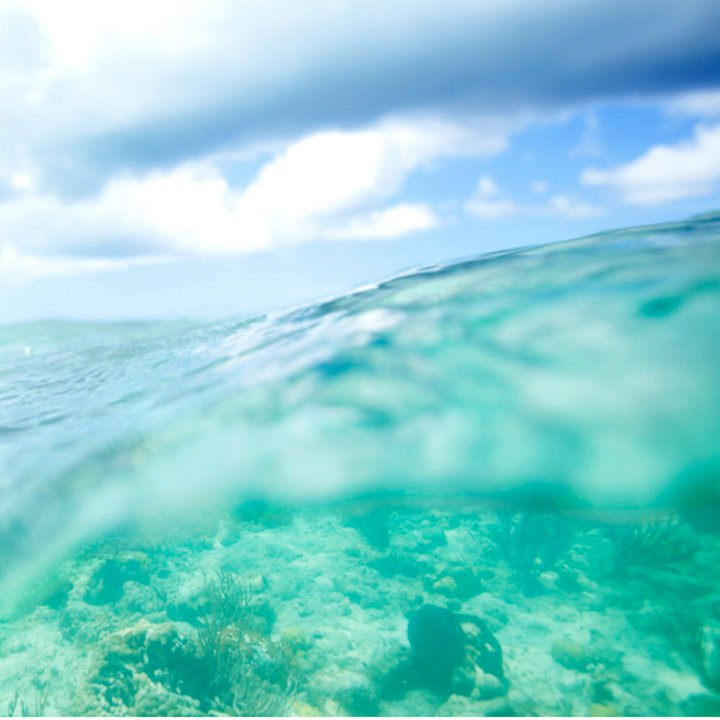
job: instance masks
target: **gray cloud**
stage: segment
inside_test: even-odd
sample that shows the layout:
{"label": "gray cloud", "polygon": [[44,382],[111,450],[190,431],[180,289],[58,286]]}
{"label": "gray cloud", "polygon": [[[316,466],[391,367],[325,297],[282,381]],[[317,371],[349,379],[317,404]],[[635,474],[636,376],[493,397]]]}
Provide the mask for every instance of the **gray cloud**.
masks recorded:
{"label": "gray cloud", "polygon": [[33,41],[29,52],[7,37],[0,51],[3,64],[11,56],[15,82],[2,84],[2,103],[14,109],[2,124],[15,149],[5,152],[5,166],[21,165],[29,156],[47,189],[73,195],[95,190],[114,172],[166,166],[234,144],[246,144],[275,137],[289,138],[318,127],[357,125],[390,113],[443,110],[503,113],[527,109],[550,109],[598,99],[657,94],[716,86],[720,77],[720,4],[713,0],[609,0],[580,3],[570,0],[542,4],[521,0],[483,3],[453,0],[444,3],[318,0],[295,3],[267,0],[260,2],[196,4],[188,17],[179,11],[164,19],[165,27],[151,26],[136,33],[106,32],[80,67],[51,60],[51,72],[40,62],[50,51],[38,47],[38,36],[52,46],[55,26],[40,16],[34,30],[22,4],[13,10],[14,23]]}

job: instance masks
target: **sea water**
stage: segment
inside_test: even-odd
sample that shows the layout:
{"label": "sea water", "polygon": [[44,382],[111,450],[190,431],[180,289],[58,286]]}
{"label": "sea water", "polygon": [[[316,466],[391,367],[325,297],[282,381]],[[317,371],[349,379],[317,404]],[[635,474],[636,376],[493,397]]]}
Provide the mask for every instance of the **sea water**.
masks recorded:
{"label": "sea water", "polygon": [[93,323],[50,322],[0,326],[0,712],[9,714],[500,715],[720,714],[720,218],[713,215],[681,223],[616,231],[564,243],[498,253],[417,271],[292,311],[223,322]]}

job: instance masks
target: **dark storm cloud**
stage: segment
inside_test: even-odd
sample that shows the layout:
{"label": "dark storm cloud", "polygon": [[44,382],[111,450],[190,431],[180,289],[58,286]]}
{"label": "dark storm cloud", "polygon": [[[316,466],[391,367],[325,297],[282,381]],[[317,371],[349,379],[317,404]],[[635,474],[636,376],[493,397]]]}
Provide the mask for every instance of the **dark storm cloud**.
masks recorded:
{"label": "dark storm cloud", "polygon": [[[523,2],[487,3],[449,2],[438,4],[407,2],[383,4],[384,12],[371,12],[377,3],[304,3],[308,18],[282,17],[287,4],[267,3],[264,11],[253,5],[252,18],[243,18],[242,5],[229,6],[227,27],[221,27],[217,55],[192,59],[194,67],[184,67],[184,57],[169,58],[174,67],[161,63],[146,70],[157,73],[159,83],[187,84],[187,95],[175,107],[151,108],[148,113],[100,129],[80,128],[67,149],[82,166],[94,166],[102,175],[118,168],[136,169],[170,164],[232,144],[299,134],[318,127],[357,125],[385,114],[407,111],[477,111],[493,113],[548,109],[613,98],[669,94],[677,91],[715,86],[720,80],[720,44],[716,38],[720,20],[720,2],[699,0],[681,3],[667,0],[611,1],[599,3],[557,2],[544,4]],[[264,37],[234,65],[232,45],[241,43],[247,22],[254,32],[261,26]],[[282,49],[290,21],[300,23],[291,43]]]}

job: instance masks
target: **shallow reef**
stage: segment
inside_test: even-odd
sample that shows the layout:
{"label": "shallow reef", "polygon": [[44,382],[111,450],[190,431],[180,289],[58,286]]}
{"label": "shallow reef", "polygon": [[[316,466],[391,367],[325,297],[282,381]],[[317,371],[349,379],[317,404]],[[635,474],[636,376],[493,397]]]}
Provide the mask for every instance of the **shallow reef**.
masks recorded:
{"label": "shallow reef", "polygon": [[181,539],[139,527],[88,546],[29,587],[0,622],[0,698],[5,714],[128,715],[716,715],[720,710],[720,537],[674,514],[617,523],[562,514],[468,508],[414,507],[385,501],[373,507],[294,509],[257,504],[235,508]]}

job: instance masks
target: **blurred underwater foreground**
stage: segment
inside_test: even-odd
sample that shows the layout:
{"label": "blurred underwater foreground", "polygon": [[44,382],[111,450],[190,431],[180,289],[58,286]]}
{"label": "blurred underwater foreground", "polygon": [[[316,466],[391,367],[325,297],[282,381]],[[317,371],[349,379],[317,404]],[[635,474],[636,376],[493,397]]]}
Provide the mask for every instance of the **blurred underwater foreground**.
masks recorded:
{"label": "blurred underwater foreground", "polygon": [[557,244],[503,252],[421,270],[296,310],[230,322],[92,323],[53,322],[0,326],[0,715],[720,715],[720,214],[679,223],[617,231]]}

